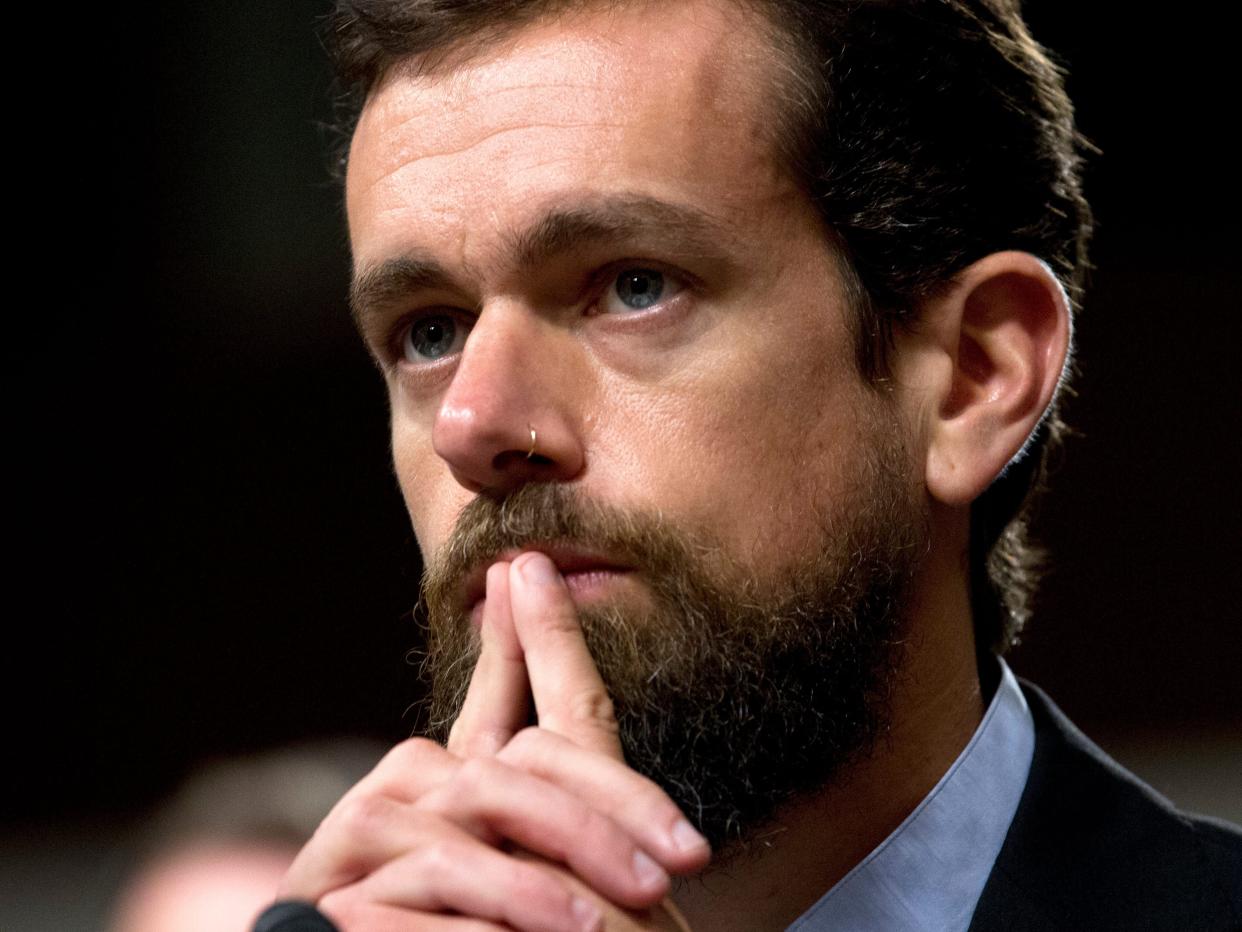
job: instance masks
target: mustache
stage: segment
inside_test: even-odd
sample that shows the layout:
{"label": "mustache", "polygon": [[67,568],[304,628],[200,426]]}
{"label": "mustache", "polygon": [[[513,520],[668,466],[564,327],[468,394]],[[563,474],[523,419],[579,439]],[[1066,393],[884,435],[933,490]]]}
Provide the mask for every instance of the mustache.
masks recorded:
{"label": "mustache", "polygon": [[[462,614],[468,607],[462,604],[467,577],[477,569],[493,562],[505,551],[556,545],[578,546],[601,552],[637,568],[683,564],[692,546],[684,537],[684,531],[674,531],[656,514],[607,506],[562,483],[529,483],[504,496],[477,495],[460,513],[445,544],[426,562],[421,583],[425,606],[432,619]],[[693,548],[710,551],[715,547]]]}

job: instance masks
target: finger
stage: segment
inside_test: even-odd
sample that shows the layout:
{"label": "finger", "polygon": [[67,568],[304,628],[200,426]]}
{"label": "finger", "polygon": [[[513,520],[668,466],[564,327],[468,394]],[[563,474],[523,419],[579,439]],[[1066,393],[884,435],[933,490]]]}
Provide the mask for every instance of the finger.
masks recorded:
{"label": "finger", "polygon": [[337,803],[296,857],[280,883],[281,897],[311,900],[353,881],[407,850],[418,838],[410,824],[413,802],[430,790],[448,782],[463,763],[433,742],[414,738],[395,747],[366,778],[353,788]]}
{"label": "finger", "polygon": [[624,910],[605,900],[562,866],[545,861],[527,852],[519,850],[511,855],[516,858],[533,860],[543,865],[544,869],[563,880],[566,885],[580,896],[596,904],[604,914],[603,929],[607,932],[691,932],[687,922],[668,897],[646,910]]}
{"label": "finger", "polygon": [[280,898],[314,901],[332,891],[356,882],[384,864],[427,842],[428,823],[437,824],[441,821],[416,812],[411,805],[378,795],[366,795],[342,801],[324,821],[311,839],[298,854],[280,884],[278,894]]}
{"label": "finger", "polygon": [[603,911],[586,897],[577,894],[559,877],[535,861],[520,860],[481,844],[475,838],[446,826],[439,838],[386,864],[358,883],[323,897],[319,906],[329,915],[347,913],[363,904],[434,913],[453,912],[528,932],[594,932],[600,928]]}
{"label": "finger", "polygon": [[540,728],[527,728],[517,734],[497,756],[497,760],[548,781],[570,793],[591,808],[611,818],[641,847],[673,874],[701,870],[710,860],[710,847],[665,792],[655,783],[616,760],[579,747],[564,737]]}
{"label": "finger", "polygon": [[521,647],[514,629],[510,605],[508,562],[497,562],[487,572],[486,598],[483,604],[480,656],[473,673],[463,707],[451,730],[447,744],[449,751],[462,757],[491,755],[500,750],[516,732],[526,725],[529,713],[529,684]]}
{"label": "finger", "polygon": [[655,904],[669,889],[669,874],[614,821],[555,784],[503,764],[495,758],[476,758],[466,761],[453,781],[427,794],[415,807],[421,812],[431,812],[480,837],[499,836],[537,854],[567,865],[600,894],[622,905],[639,908]]}
{"label": "finger", "polygon": [[481,919],[437,915],[407,910],[385,904],[367,902],[360,900],[325,900],[318,908],[329,917],[341,932],[507,932],[506,927]]}
{"label": "finger", "polygon": [[452,777],[461,766],[462,760],[435,742],[425,738],[411,738],[399,743],[390,750],[379,763],[342,798],[342,802],[356,795],[384,795],[403,802],[414,802],[424,794]]}
{"label": "finger", "polygon": [[547,556],[532,551],[516,558],[510,568],[510,591],[514,624],[524,655],[540,727],[558,733],[585,748],[624,760],[611,699],[586,645],[575,606],[559,571]]}
{"label": "finger", "polygon": [[[281,884],[277,897],[315,902],[342,890],[369,889],[368,898],[419,909],[455,909],[482,917],[499,918],[503,912],[498,905],[506,896],[523,896],[535,905],[532,913],[525,916],[530,923],[548,925],[551,911],[573,916],[575,923],[591,912],[580,905],[576,909],[562,883],[526,870],[510,871],[506,856],[495,850],[502,837],[490,829],[475,829],[475,835],[437,812],[423,811],[381,796],[359,797],[359,801],[326,820]],[[375,876],[388,877],[394,864],[404,864],[409,876],[385,886],[367,886]],[[309,860],[305,854],[313,849],[318,854]],[[566,924],[560,920],[551,923],[559,928]]]}

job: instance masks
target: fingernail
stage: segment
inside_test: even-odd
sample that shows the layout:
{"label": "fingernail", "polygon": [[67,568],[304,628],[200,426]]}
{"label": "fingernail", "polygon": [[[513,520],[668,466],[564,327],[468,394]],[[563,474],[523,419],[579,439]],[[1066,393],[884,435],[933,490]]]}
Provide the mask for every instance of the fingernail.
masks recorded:
{"label": "fingernail", "polygon": [[707,847],[707,841],[687,820],[681,819],[672,828],[671,835],[674,846],[680,851],[688,852]]}
{"label": "fingernail", "polygon": [[633,872],[640,885],[645,888],[652,888],[662,885],[666,879],[666,875],[661,867],[640,849],[633,855]]}
{"label": "fingernail", "polygon": [[535,585],[546,585],[556,582],[560,575],[555,565],[546,555],[539,553],[531,553],[523,558],[520,568],[521,575],[526,582]]}
{"label": "fingernail", "polygon": [[571,907],[573,915],[581,932],[597,932],[602,926],[602,914],[596,905],[579,897],[573,897]]}

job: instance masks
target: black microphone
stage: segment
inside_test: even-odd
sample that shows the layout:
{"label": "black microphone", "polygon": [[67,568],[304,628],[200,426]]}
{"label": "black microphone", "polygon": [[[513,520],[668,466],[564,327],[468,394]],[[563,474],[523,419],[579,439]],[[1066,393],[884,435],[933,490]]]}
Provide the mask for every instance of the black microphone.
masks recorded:
{"label": "black microphone", "polygon": [[263,911],[256,920],[252,932],[339,932],[336,926],[312,904],[307,902],[290,900],[276,902]]}

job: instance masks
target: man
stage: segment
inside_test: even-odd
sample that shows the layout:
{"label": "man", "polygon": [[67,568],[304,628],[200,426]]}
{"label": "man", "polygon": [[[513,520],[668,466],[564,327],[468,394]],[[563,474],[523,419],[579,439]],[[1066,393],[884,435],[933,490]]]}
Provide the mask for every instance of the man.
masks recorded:
{"label": "man", "polygon": [[312,901],[344,929],[845,928],[1231,928],[1242,910],[1238,835],[1184,818],[1112,765],[998,659],[1025,618],[1030,576],[1020,513],[1057,431],[1056,399],[1066,371],[1090,221],[1078,180],[1079,145],[1060,75],[1003,0],[919,2],[367,2],[344,3],[332,25],[344,77],[362,92],[346,178],[357,320],[389,387],[395,467],[424,557],[433,732],[446,742],[406,742],[343,799],[286,875],[281,896]]}

